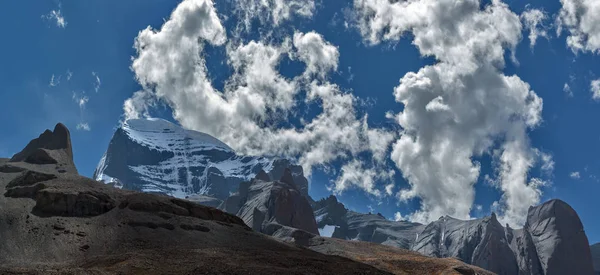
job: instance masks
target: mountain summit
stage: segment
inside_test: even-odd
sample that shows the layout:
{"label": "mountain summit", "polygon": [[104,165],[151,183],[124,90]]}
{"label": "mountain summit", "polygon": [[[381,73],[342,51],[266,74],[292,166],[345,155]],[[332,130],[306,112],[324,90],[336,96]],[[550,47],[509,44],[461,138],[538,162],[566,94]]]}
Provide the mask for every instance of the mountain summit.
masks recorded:
{"label": "mountain summit", "polygon": [[251,180],[261,170],[268,172],[274,178],[280,178],[286,168],[290,169],[303,194],[308,195],[308,181],[304,178],[301,166],[296,166],[285,160],[238,155],[226,144],[207,134],[184,129],[177,125],[162,119],[136,119],[127,121],[116,130],[106,152],[99,163],[94,174],[94,179],[122,188],[153,193],[160,193],[182,198],[199,195],[205,195],[224,200],[237,190],[241,182]]}

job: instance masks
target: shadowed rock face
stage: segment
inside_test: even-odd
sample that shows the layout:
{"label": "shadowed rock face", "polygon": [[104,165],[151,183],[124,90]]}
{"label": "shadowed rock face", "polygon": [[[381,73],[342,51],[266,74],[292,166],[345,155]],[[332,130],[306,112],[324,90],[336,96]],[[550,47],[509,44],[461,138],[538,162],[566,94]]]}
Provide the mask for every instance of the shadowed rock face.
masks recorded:
{"label": "shadowed rock face", "polygon": [[[22,151],[14,155],[10,160],[10,162],[26,162],[34,164],[55,164],[61,162],[73,165],[73,156],[71,144],[70,132],[63,124],[59,123],[55,126],[54,131],[47,130],[37,138],[32,140]],[[61,151],[54,153],[51,151]]]}
{"label": "shadowed rock face", "polygon": [[593,274],[593,269],[592,258],[587,237],[582,224],[577,214],[569,205],[562,201],[558,200],[552,200],[540,205],[529,209],[527,220],[525,228],[531,235],[534,246],[535,245],[544,274],[550,275],[555,274]]}
{"label": "shadowed rock face", "polygon": [[518,274],[518,268],[516,259],[505,237],[505,231],[501,224],[497,221],[495,213],[491,215],[493,216],[480,219],[468,221],[457,220],[447,216],[429,224],[421,234],[413,246],[413,250],[427,255],[439,257],[455,257],[460,259],[465,262],[481,267],[499,274]]}
{"label": "shadowed rock face", "polygon": [[592,274],[591,263],[592,261],[583,227],[575,211],[565,203],[559,200],[553,200],[530,209],[525,228],[517,229],[501,226],[494,213],[489,217],[465,221],[447,217],[443,217],[427,225],[422,225],[401,221],[397,222],[388,220],[379,215],[358,213],[346,210],[333,196],[313,204],[319,229],[325,226],[336,226],[332,237],[336,238],[367,241],[406,249],[410,249],[431,257],[455,257],[469,264],[478,266],[499,274]]}
{"label": "shadowed rock face", "polygon": [[285,169],[280,181],[264,181],[260,179],[268,179],[264,173],[259,172],[257,178],[251,181],[240,184],[240,189],[223,203],[220,208],[230,213],[235,214],[243,219],[246,224],[255,230],[261,232],[268,234],[273,234],[283,226],[299,229],[314,234],[319,234],[311,206],[308,201],[301,193],[294,182],[291,170]]}
{"label": "shadowed rock face", "polygon": [[590,247],[593,263],[595,275],[600,275],[600,243],[596,243]]}

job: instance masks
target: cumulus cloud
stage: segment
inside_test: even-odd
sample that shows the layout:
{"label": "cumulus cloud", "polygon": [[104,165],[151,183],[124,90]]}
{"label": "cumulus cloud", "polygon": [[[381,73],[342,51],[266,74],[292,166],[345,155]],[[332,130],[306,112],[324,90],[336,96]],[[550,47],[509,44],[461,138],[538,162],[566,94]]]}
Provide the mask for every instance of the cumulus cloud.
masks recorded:
{"label": "cumulus cloud", "polygon": [[[339,195],[343,193],[343,192],[352,188],[356,188],[364,191],[376,197],[380,197],[388,193],[380,190],[376,187],[376,181],[391,181],[395,173],[393,170],[381,170],[365,168],[363,163],[358,160],[353,160],[345,165],[341,168],[341,176],[335,180],[334,185],[328,188],[331,192],[332,190],[334,194]],[[385,191],[387,191],[388,185]]]}
{"label": "cumulus cloud", "polygon": [[[150,107],[159,101],[167,104],[173,111],[173,117],[185,127],[208,133],[222,140],[241,153],[252,155],[267,155],[287,157],[297,159],[309,175],[314,166],[327,165],[334,160],[348,160],[366,152],[372,154],[375,160],[371,163],[350,163],[355,166],[375,170],[385,158],[395,134],[384,130],[369,127],[366,116],[360,116],[356,110],[357,100],[352,94],[343,92],[338,86],[327,81],[326,75],[338,68],[339,49],[325,40],[320,34],[313,32],[303,33],[299,32],[278,42],[266,41],[227,41],[226,33],[211,0],[188,0],[181,2],[158,31],[149,27],[138,33],[134,46],[137,52],[131,67],[143,90],[136,93],[124,103],[125,118],[133,118],[148,115]],[[233,72],[222,91],[215,89],[209,79],[203,52],[205,44],[226,47],[227,62]],[[294,58],[306,64],[306,69],[302,74],[292,78],[282,76],[277,69],[284,57]],[[308,118],[298,117],[303,123],[299,126],[285,124],[288,119],[297,115],[297,106],[300,99],[307,105],[318,105],[320,113]],[[342,173],[341,186],[353,186],[351,175]],[[264,2],[248,1],[246,5],[256,5]],[[370,192],[376,193],[380,189],[373,187]],[[369,190],[369,184],[361,186]]]}
{"label": "cumulus cloud", "polygon": [[528,37],[530,41],[530,47],[533,49],[535,46],[538,37],[548,38],[548,34],[547,29],[543,24],[544,21],[548,19],[547,14],[542,10],[536,9],[532,9],[528,5],[526,9],[520,16],[525,28],[529,29],[529,35]]}
{"label": "cumulus cloud", "polygon": [[590,86],[590,90],[592,93],[592,98],[595,100],[600,100],[600,79],[595,80],[591,81]]}
{"label": "cumulus cloud", "polygon": [[580,179],[581,175],[580,177],[580,172],[576,171],[575,171],[571,173],[570,172],[570,177],[573,179]]}
{"label": "cumulus cloud", "polygon": [[322,36],[314,32],[310,32],[308,33],[295,33],[293,40],[294,46],[297,50],[297,55],[300,60],[305,63],[307,67],[304,73],[308,76],[317,75],[323,78],[331,71],[336,71],[338,66],[339,54],[338,48],[325,41]]}
{"label": "cumulus cloud", "polygon": [[594,53],[600,53],[600,2],[596,0],[561,0],[562,7],[556,20],[557,28],[557,35],[561,34],[564,29],[568,32],[567,40],[567,44],[575,54],[580,51],[588,51]]}
{"label": "cumulus cloud", "polygon": [[240,18],[241,22],[246,29],[250,29],[253,20],[258,19],[263,24],[268,24],[272,26],[278,26],[282,23],[291,19],[295,16],[306,18],[312,17],[315,10],[315,0],[234,0],[235,11],[236,11]]}
{"label": "cumulus cloud", "polygon": [[402,190],[396,195],[402,202],[415,198],[421,198],[421,209],[407,216],[412,221],[429,222],[445,214],[468,220],[475,194],[474,185],[478,180],[481,165],[472,159],[497,150],[498,187],[503,192],[502,201],[498,204],[502,209],[502,219],[512,224],[522,225],[528,207],[539,202],[543,182],[527,180],[527,173],[540,157],[530,145],[527,132],[541,123],[542,100],[529,86],[517,76],[507,76],[503,74],[505,51],[513,51],[521,39],[522,26],[519,16],[510,11],[506,4],[495,0],[481,10],[480,1],[426,0],[404,1],[372,0],[354,0],[356,25],[368,44],[376,44],[386,41],[398,41],[407,32],[413,33],[413,43],[423,56],[432,56],[439,60],[437,64],[421,68],[418,72],[410,72],[403,76],[394,91],[395,100],[404,105],[404,111],[388,117],[394,117],[403,130],[393,146],[392,159],[410,184],[410,188]]}
{"label": "cumulus cloud", "polygon": [[70,81],[73,75],[73,73],[69,70],[67,70],[66,75],[67,81]]}
{"label": "cumulus cloud", "polygon": [[61,28],[65,28],[67,26],[67,22],[62,14],[61,9],[62,7],[60,2],[59,1],[58,8],[59,9],[53,10],[52,10],[47,14],[41,16],[43,20],[53,21],[55,22],[57,27]]}

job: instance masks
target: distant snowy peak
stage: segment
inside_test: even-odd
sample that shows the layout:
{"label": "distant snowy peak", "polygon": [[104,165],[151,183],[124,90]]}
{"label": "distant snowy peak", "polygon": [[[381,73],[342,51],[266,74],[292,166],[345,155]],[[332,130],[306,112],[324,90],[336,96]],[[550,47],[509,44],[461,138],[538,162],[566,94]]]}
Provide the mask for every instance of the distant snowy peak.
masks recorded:
{"label": "distant snowy peak", "polygon": [[280,179],[287,168],[291,170],[293,179],[304,196],[308,196],[308,182],[303,173],[301,166],[293,165],[289,160],[252,156],[238,155],[226,144],[207,134],[184,129],[180,126],[162,119],[133,119],[125,122],[115,132],[106,152],[100,160],[94,175],[95,179],[117,187],[139,191],[165,194],[176,197],[183,198],[199,195],[209,196],[223,200],[237,190],[239,183],[252,179],[261,170],[267,172],[272,179]]}
{"label": "distant snowy peak", "polygon": [[149,118],[147,119],[135,119],[127,120],[121,127],[129,136],[133,140],[151,147],[159,151],[175,151],[201,149],[206,149],[213,147],[234,152],[228,145],[217,139],[207,134],[191,130],[187,130],[175,124],[165,120],[156,118]]}

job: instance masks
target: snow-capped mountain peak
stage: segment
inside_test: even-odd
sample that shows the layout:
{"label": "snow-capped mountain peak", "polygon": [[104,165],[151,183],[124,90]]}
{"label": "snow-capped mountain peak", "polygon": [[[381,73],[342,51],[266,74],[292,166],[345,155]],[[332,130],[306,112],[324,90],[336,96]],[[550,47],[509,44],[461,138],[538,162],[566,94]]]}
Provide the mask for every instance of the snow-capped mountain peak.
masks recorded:
{"label": "snow-capped mountain peak", "polygon": [[94,179],[122,188],[146,192],[161,193],[182,198],[194,195],[206,195],[223,200],[236,191],[240,182],[252,179],[261,169],[271,174],[273,179],[279,179],[285,168],[291,168],[304,195],[308,196],[308,184],[300,166],[293,165],[287,160],[238,155],[227,145],[216,138],[204,133],[185,129],[171,122],[161,119],[133,119],[125,122],[116,131],[105,154],[100,161],[94,175]]}
{"label": "snow-capped mountain peak", "polygon": [[160,151],[179,150],[187,150],[197,148],[218,147],[224,150],[233,151],[228,145],[213,137],[207,134],[195,131],[185,129],[180,126],[163,119],[155,118],[150,118],[146,119],[135,119],[127,120],[121,128],[128,133],[129,137],[138,142]]}

